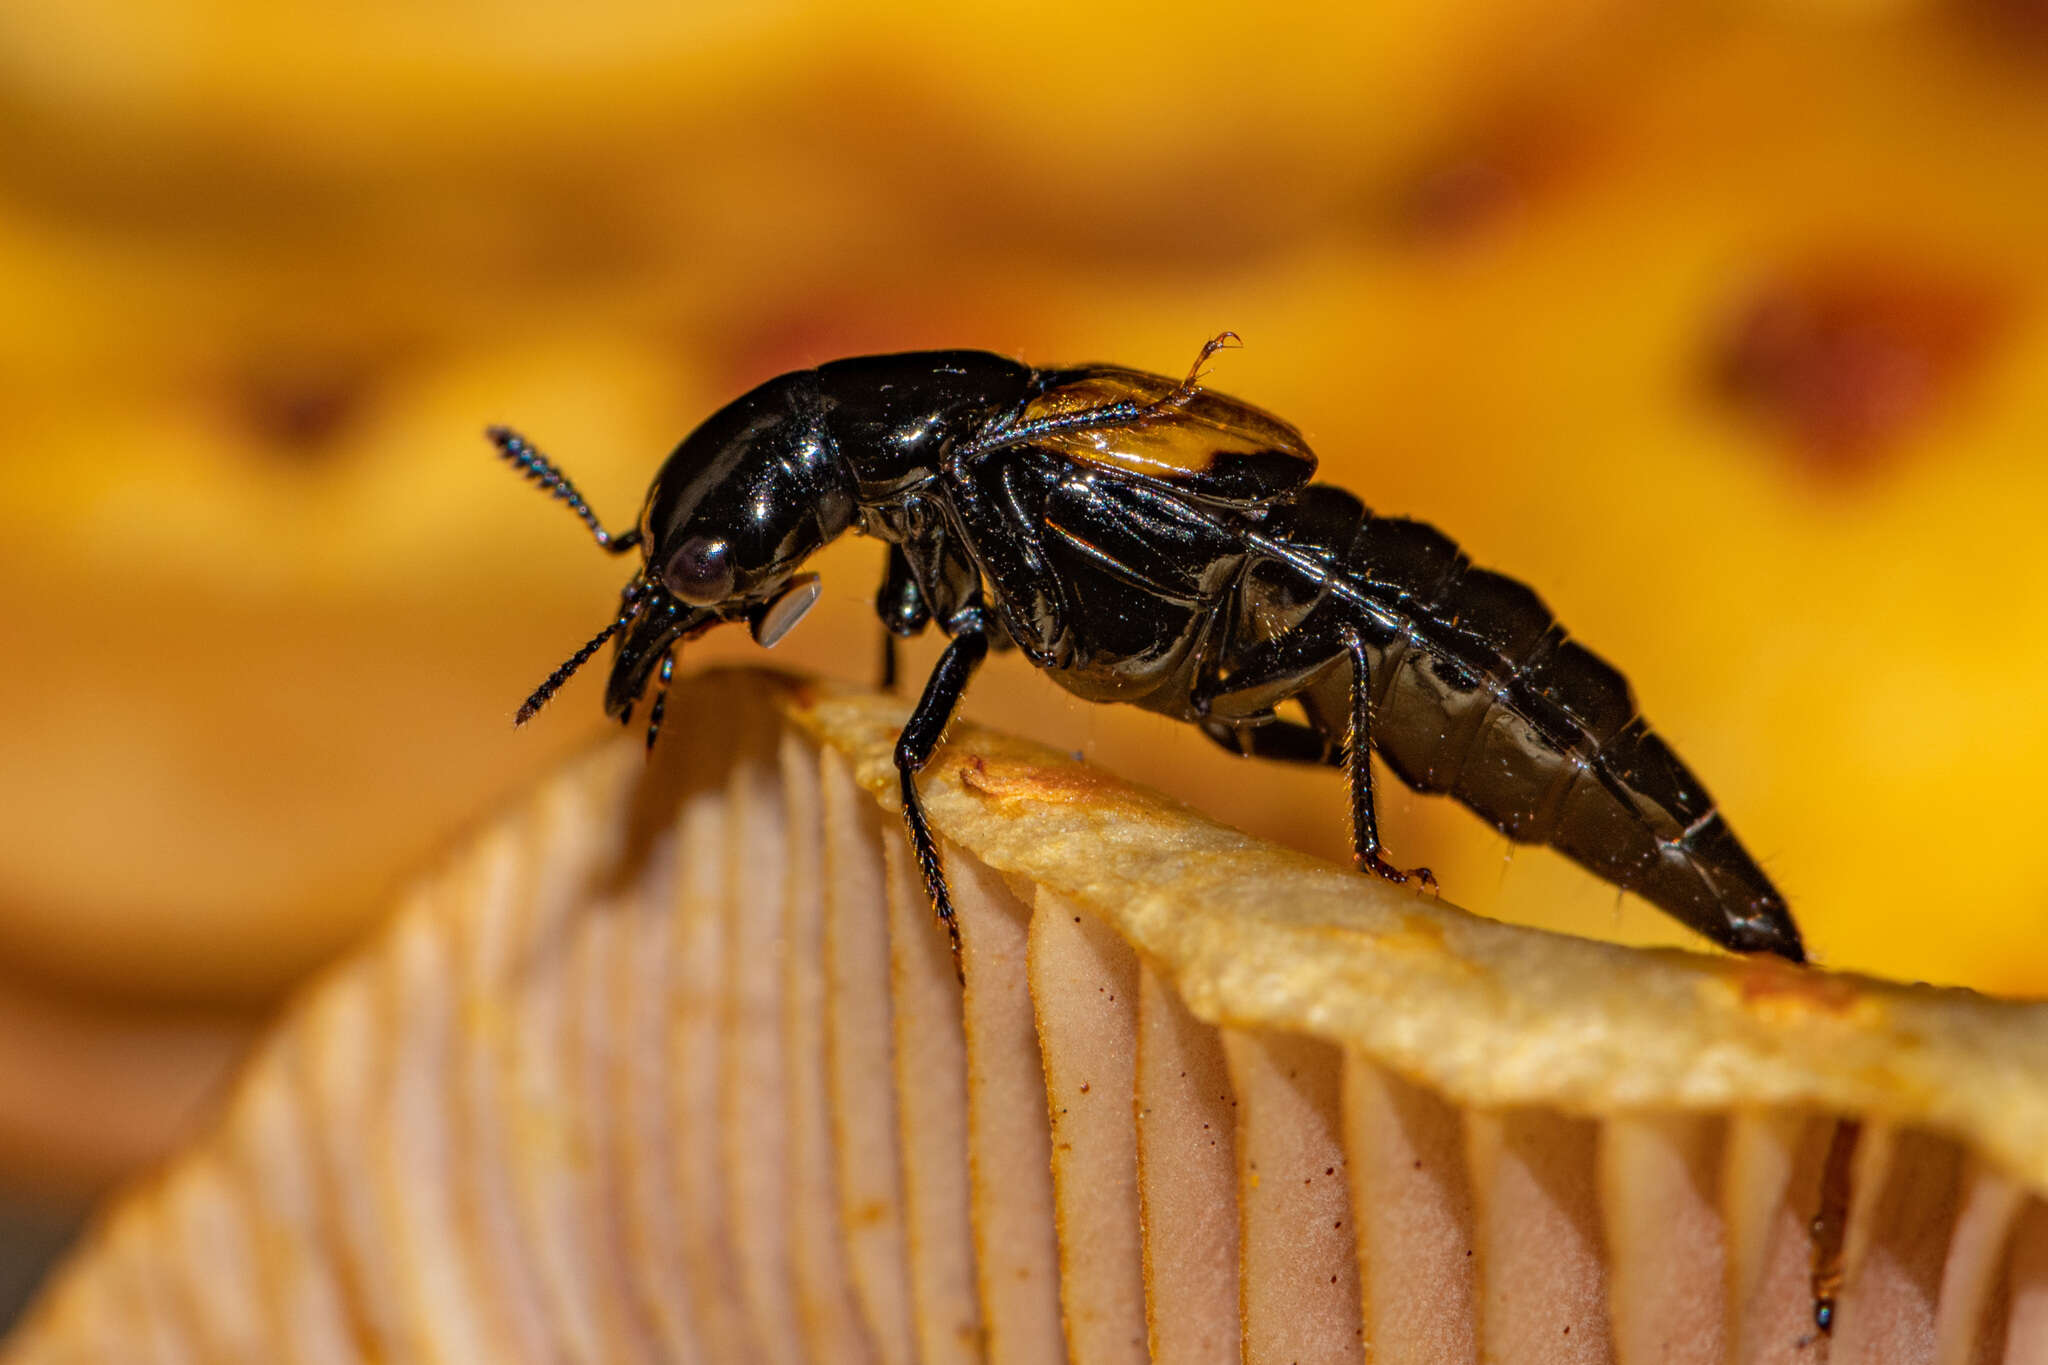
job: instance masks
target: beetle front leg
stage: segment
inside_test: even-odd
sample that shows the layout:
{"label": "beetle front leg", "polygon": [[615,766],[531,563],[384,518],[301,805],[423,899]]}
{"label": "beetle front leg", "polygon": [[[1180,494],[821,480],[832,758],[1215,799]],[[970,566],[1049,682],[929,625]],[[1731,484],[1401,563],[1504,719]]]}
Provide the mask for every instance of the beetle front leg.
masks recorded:
{"label": "beetle front leg", "polygon": [[672,649],[664,654],[658,677],[658,687],[651,710],[645,743],[648,754],[652,754],[664,721],[666,700],[673,677],[674,665],[674,653]]}
{"label": "beetle front leg", "polygon": [[1007,642],[1016,646],[1040,670],[1058,670],[1071,662],[1072,642],[1056,580],[1039,544],[1044,502],[1043,471],[1011,457],[999,457],[963,467],[952,484],[953,504],[977,548],[983,571],[991,584]]}
{"label": "beetle front leg", "polygon": [[954,636],[928,679],[918,703],[899,736],[893,756],[900,780],[903,815],[932,909],[947,931],[957,968],[960,964],[960,937],[936,842],[931,832],[916,785],[916,777],[930,761],[976,668],[987,655],[988,639],[980,608],[974,607],[947,623]]}

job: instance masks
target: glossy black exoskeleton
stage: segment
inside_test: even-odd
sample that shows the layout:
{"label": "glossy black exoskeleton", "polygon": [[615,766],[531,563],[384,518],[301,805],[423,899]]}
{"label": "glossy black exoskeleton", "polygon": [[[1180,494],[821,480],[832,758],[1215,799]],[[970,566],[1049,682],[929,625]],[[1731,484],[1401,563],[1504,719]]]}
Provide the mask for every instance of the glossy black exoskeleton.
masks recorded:
{"label": "glossy black exoskeleton", "polygon": [[[890,547],[877,611],[894,637],[937,625],[949,641],[896,745],[906,823],[935,911],[952,931],[950,897],[915,785],[992,639],[1005,637],[1062,686],[1087,700],[1127,702],[1186,721],[1239,754],[1349,766],[1354,852],[1359,866],[1400,882],[1377,840],[1367,742],[1413,788],[1453,795],[1516,841],[1546,843],[1726,947],[1805,960],[1800,936],[1781,897],[1735,837],[1701,783],[1639,715],[1622,674],[1568,637],[1528,586],[1471,565],[1448,537],[1421,522],[1375,516],[1349,491],[1312,481],[1316,460],[1293,426],[1200,385],[1200,366],[1228,336],[1211,341],[1185,381],[1102,365],[1040,371],[989,352],[953,351],[857,357],[771,379],[712,416],[677,447],[655,477],[636,529],[611,536],[549,460],[510,430],[489,433],[505,456],[574,509],[608,551],[643,553],[614,620],[543,683],[517,713],[523,723],[608,639],[618,638],[604,705],[623,721],[658,671],[649,745],[658,729],[676,646],[721,622],[745,620],[763,645],[780,639],[817,597],[817,579],[799,570],[829,540],[854,529]],[[1275,714],[1293,700],[1305,720]]]}

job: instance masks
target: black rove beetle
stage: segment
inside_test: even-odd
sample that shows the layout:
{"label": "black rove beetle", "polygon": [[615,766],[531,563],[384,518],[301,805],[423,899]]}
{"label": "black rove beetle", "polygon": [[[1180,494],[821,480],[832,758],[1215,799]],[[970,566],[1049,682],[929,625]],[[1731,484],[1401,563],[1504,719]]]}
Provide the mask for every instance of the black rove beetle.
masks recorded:
{"label": "black rove beetle", "polygon": [[[647,743],[658,733],[677,646],[722,622],[745,621],[763,646],[782,638],[817,599],[818,577],[799,572],[811,554],[850,529],[890,547],[876,609],[891,636],[912,636],[935,622],[949,641],[895,747],[905,821],[934,908],[958,946],[947,885],[915,784],[990,645],[1014,645],[1069,692],[1090,700],[1126,702],[1185,721],[1237,754],[1348,766],[1354,857],[1361,868],[1403,882],[1378,843],[1367,741],[1409,786],[1453,795],[1515,841],[1545,843],[1725,947],[1804,961],[1804,946],[1783,899],[1733,834],[1701,782],[1638,714],[1624,676],[1566,635],[1531,588],[1471,564],[1448,537],[1422,522],[1375,516],[1349,491],[1311,480],[1317,460],[1292,425],[1201,386],[1202,366],[1233,334],[1208,342],[1184,381],[1103,365],[1039,371],[997,354],[963,350],[855,357],[773,378],[717,412],[680,443],[655,477],[636,529],[609,534],[563,474],[521,436],[499,427],[488,433],[506,459],[571,507],[610,553],[643,552],[613,621],[543,682],[516,715],[525,722],[608,640],[618,639],[604,707],[623,723],[658,672]],[[1275,714],[1293,699],[1307,722]]]}

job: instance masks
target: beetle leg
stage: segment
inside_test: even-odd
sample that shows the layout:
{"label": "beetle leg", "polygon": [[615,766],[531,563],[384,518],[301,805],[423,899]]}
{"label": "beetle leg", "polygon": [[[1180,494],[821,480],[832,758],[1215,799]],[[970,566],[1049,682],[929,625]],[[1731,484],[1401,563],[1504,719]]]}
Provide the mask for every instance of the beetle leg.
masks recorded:
{"label": "beetle leg", "polygon": [[646,737],[646,749],[651,755],[664,719],[666,698],[673,675],[674,655],[672,650],[663,656],[658,678],[658,688],[652,705]]}
{"label": "beetle leg", "polygon": [[1281,702],[1309,691],[1350,659],[1342,631],[1320,629],[1322,618],[1313,617],[1303,626],[1252,645],[1240,654],[1220,660],[1228,672],[1202,680],[1191,693],[1191,702],[1199,715],[1234,724],[1260,721]]}
{"label": "beetle leg", "polygon": [[[1311,690],[1339,667],[1350,666],[1349,715],[1341,751],[1349,780],[1353,857],[1359,868],[1400,884],[1413,877],[1429,888],[1435,885],[1434,875],[1425,867],[1406,873],[1386,860],[1378,834],[1370,755],[1371,684],[1369,658],[1357,627],[1346,621],[1320,627],[1313,617],[1306,626],[1258,644],[1233,661],[1228,675],[1199,686],[1190,698],[1211,737],[1243,753],[1284,758],[1308,757],[1305,738],[1283,730],[1269,739],[1259,733],[1288,723],[1262,720],[1276,703]],[[1339,751],[1326,735],[1317,755],[1329,762]],[[1238,732],[1225,740],[1225,728]]]}
{"label": "beetle leg", "polygon": [[1040,669],[1064,668],[1073,655],[1071,634],[1055,579],[1042,550],[1044,492],[1042,461],[1003,459],[979,464],[952,484],[953,505],[976,549],[984,574],[995,587],[996,608],[1003,626],[994,648],[1017,647]]}
{"label": "beetle leg", "polygon": [[912,567],[901,546],[891,543],[883,582],[875,600],[877,614],[884,627],[880,658],[881,688],[894,692],[897,684],[897,638],[919,634],[929,621],[930,613]]}
{"label": "beetle leg", "polygon": [[934,913],[946,929],[956,964],[960,968],[960,937],[936,842],[928,823],[916,785],[916,776],[928,764],[977,666],[981,663],[988,650],[986,630],[978,608],[963,613],[957,631],[928,679],[918,704],[901,731],[893,756],[899,773],[904,820]]}
{"label": "beetle leg", "polygon": [[1310,725],[1278,719],[1254,723],[1237,723],[1216,719],[1202,721],[1202,732],[1223,748],[1242,756],[1271,760],[1318,764],[1330,762],[1330,741],[1321,731]]}
{"label": "beetle leg", "polygon": [[1844,1276],[1843,1257],[1846,1222],[1849,1209],[1851,1173],[1860,1133],[1860,1123],[1845,1119],[1835,1125],[1823,1167],[1819,1206],[1810,1224],[1813,1241],[1810,1278],[1814,1325],[1823,1336],[1831,1335],[1839,1294]]}
{"label": "beetle leg", "polygon": [[1384,859],[1378,835],[1369,757],[1370,689],[1369,663],[1363,642],[1355,627],[1345,627],[1344,637],[1351,664],[1351,713],[1346,745],[1347,774],[1349,778],[1354,859],[1361,867],[1395,883],[1405,883],[1412,875],[1425,887],[1435,888],[1434,874],[1425,866],[1406,873]]}

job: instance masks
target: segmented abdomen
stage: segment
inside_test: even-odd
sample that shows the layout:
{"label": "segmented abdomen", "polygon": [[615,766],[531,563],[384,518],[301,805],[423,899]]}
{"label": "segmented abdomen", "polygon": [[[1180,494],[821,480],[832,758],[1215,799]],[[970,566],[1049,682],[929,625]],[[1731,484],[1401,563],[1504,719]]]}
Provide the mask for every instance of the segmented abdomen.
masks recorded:
{"label": "segmented abdomen", "polygon": [[[1268,533],[1326,558],[1333,571],[1311,610],[1319,619],[1338,611],[1358,626],[1371,664],[1372,744],[1401,779],[1420,790],[1449,793],[1517,841],[1549,844],[1601,876],[1639,895],[1728,947],[1782,951],[1791,923],[1782,899],[1730,831],[1702,783],[1638,714],[1629,686],[1619,671],[1569,637],[1534,591],[1519,581],[1473,566],[1446,535],[1418,521],[1374,517],[1348,492],[1317,484],[1273,511]],[[1318,727],[1340,743],[1348,720],[1348,670],[1339,670],[1303,699]]]}

